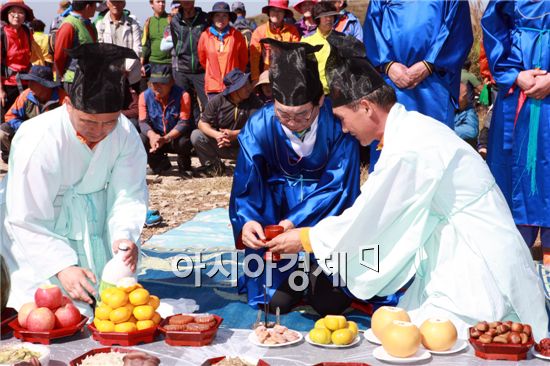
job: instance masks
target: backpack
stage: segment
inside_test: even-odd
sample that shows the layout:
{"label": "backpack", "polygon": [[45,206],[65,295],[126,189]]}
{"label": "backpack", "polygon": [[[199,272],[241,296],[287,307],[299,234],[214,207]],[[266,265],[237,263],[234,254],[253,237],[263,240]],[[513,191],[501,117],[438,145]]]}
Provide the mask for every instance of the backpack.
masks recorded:
{"label": "backpack", "polygon": [[243,29],[239,29],[239,30],[244,37],[246,42],[247,48],[248,46],[249,48],[251,40],[253,31],[249,28],[241,28]]}

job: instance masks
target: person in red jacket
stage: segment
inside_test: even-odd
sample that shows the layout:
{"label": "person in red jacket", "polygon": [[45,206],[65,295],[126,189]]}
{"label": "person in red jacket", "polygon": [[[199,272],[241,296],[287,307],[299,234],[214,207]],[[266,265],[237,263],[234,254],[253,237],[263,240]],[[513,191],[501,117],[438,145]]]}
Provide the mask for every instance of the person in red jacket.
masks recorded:
{"label": "person in red jacket", "polygon": [[212,10],[209,14],[211,26],[202,33],[198,45],[198,50],[199,60],[205,71],[205,91],[209,99],[222,92],[225,88],[223,81],[224,76],[236,67],[244,72],[248,63],[248,51],[246,41],[240,31],[230,25],[230,21],[235,22],[237,15],[230,10],[229,4],[224,2],[216,2],[213,6]]}

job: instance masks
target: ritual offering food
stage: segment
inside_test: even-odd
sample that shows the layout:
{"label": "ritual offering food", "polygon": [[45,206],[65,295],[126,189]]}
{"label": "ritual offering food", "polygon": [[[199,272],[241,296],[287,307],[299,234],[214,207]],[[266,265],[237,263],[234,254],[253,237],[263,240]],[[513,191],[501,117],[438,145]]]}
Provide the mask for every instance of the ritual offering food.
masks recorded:
{"label": "ritual offering food", "polygon": [[356,323],[352,321],[347,321],[345,317],[340,315],[328,315],[323,318],[318,320],[315,324],[313,329],[309,332],[307,340],[312,342],[316,345],[329,345],[344,346],[349,345],[354,342],[358,334],[358,327]]}
{"label": "ritual offering food", "polygon": [[382,346],[387,353],[392,356],[402,358],[413,356],[418,351],[421,341],[421,335],[419,329],[413,324],[409,322],[395,320],[385,327],[381,338]]}
{"label": "ritual offering food", "polygon": [[371,327],[374,334],[377,338],[381,340],[385,328],[395,320],[407,322],[411,321],[409,316],[404,309],[398,308],[399,307],[382,306],[374,312],[371,321]]}
{"label": "ritual offering food", "polygon": [[486,359],[505,360],[511,360],[518,361],[526,358],[527,352],[534,343],[531,326],[527,324],[509,321],[496,321],[492,322],[482,321],[469,329],[470,341],[474,348],[476,356]]}
{"label": "ritual offering food", "polygon": [[257,342],[264,345],[268,345],[272,346],[277,345],[283,345],[291,343],[301,339],[301,335],[297,332],[289,329],[286,327],[278,324],[271,328],[267,328],[262,325],[255,328],[254,333],[256,337]]}
{"label": "ritual offering food", "polygon": [[548,357],[550,357],[550,338],[543,338],[539,343],[535,344],[535,350],[542,355]]}
{"label": "ritual offering food", "polygon": [[19,363],[26,362],[33,365],[42,363],[45,365],[49,360],[49,352],[48,347],[26,343],[21,343],[17,344],[10,344],[0,347],[0,365],[14,365]]}
{"label": "ritual offering food", "polygon": [[245,361],[238,357],[226,357],[226,358],[222,360],[219,362],[215,363],[216,366],[256,366],[256,365]]}
{"label": "ritual offering food", "polygon": [[156,366],[160,364],[160,359],[145,352],[122,348],[112,348],[101,348],[92,350],[71,361],[69,366]]}
{"label": "ritual offering food", "polygon": [[425,348],[432,351],[446,351],[451,349],[455,345],[457,338],[457,330],[453,323],[449,319],[431,318],[424,321],[420,328],[420,331],[422,339],[422,343]]}
{"label": "ritual offering food", "polygon": [[165,334],[165,342],[170,345],[175,346],[203,346],[211,343],[215,336],[219,327],[223,320],[222,318],[212,314],[177,314],[169,317],[162,322],[159,329]]}

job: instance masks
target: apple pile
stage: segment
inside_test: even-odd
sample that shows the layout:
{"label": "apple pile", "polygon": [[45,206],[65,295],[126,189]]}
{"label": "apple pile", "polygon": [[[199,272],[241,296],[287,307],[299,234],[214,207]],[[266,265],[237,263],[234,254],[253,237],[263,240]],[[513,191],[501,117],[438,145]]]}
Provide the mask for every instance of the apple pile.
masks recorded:
{"label": "apple pile", "polygon": [[81,319],[80,312],[68,297],[63,295],[59,287],[52,285],[42,285],[36,291],[34,297],[35,301],[24,304],[20,309],[18,313],[18,322],[20,326],[30,331],[43,332],[50,331],[54,329],[70,327],[79,323]]}
{"label": "apple pile", "polygon": [[530,325],[509,321],[502,322],[498,321],[490,322],[483,321],[477,323],[474,327],[470,328],[470,336],[480,342],[486,344],[490,343],[511,344],[527,344],[531,338],[532,330]]}

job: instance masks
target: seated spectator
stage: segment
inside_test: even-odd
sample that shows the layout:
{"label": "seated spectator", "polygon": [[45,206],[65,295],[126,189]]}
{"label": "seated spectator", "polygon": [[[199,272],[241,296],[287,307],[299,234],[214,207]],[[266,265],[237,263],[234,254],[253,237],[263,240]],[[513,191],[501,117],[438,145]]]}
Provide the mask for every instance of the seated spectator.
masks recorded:
{"label": "seated spectator", "polygon": [[232,69],[237,68],[244,72],[248,63],[248,50],[245,39],[241,32],[229,25],[231,19],[233,23],[236,19],[236,14],[230,11],[229,3],[221,2],[216,2],[208,14],[211,25],[201,34],[198,45],[198,54],[200,63],[205,70],[205,91],[209,100],[225,89],[223,79]]}
{"label": "seated spectator", "polygon": [[140,132],[139,123],[139,94],[136,88],[130,88],[131,101],[127,108],[121,112],[124,116],[130,120],[138,132]]}
{"label": "seated spectator", "polygon": [[258,97],[263,103],[264,105],[273,101],[273,96],[272,87],[269,78],[269,70],[265,70],[260,76],[259,80],[255,86],[255,91]]}
{"label": "seated spectator", "polygon": [[194,126],[190,117],[191,105],[190,95],[174,84],[171,65],[153,64],[151,68],[150,87],[139,96],[139,121],[141,131],[140,135],[145,148],[148,154],[149,174],[161,174],[171,169],[171,164],[166,154],[173,153],[178,154],[177,161],[179,173],[185,177],[191,177],[191,161],[190,157],[191,145],[189,137]]}
{"label": "seated spectator", "polygon": [[229,159],[236,159],[239,151],[238,135],[248,119],[254,112],[263,105],[253,92],[253,88],[249,80],[249,75],[238,69],[234,69],[223,79],[226,89],[210,101],[202,115],[197,129],[192,132],[191,139],[194,148],[203,168],[199,172],[201,176],[216,176],[223,175],[225,171],[224,165],[220,158]]}
{"label": "seated spectator", "polygon": [[317,0],[301,0],[294,5],[294,9],[303,16],[295,25],[301,37],[306,37],[314,33],[317,27],[317,23],[314,21],[312,11],[315,4]]}
{"label": "seated spectator", "polygon": [[466,84],[462,83],[460,85],[459,106],[459,110],[456,112],[454,121],[455,125],[455,131],[458,136],[469,143],[474,147],[477,139],[479,126],[479,121],[478,116],[473,106],[469,101],[468,96],[468,88]]}
{"label": "seated spectator", "polygon": [[28,81],[28,88],[23,91],[17,98],[14,103],[5,115],[6,122],[0,125],[0,143],[2,154],[2,160],[7,163],[12,139],[23,122],[55,108],[63,104],[66,96],[65,92],[60,86],[60,84],[53,81],[52,69],[48,66],[33,66],[29,74],[20,74],[19,79]]}

